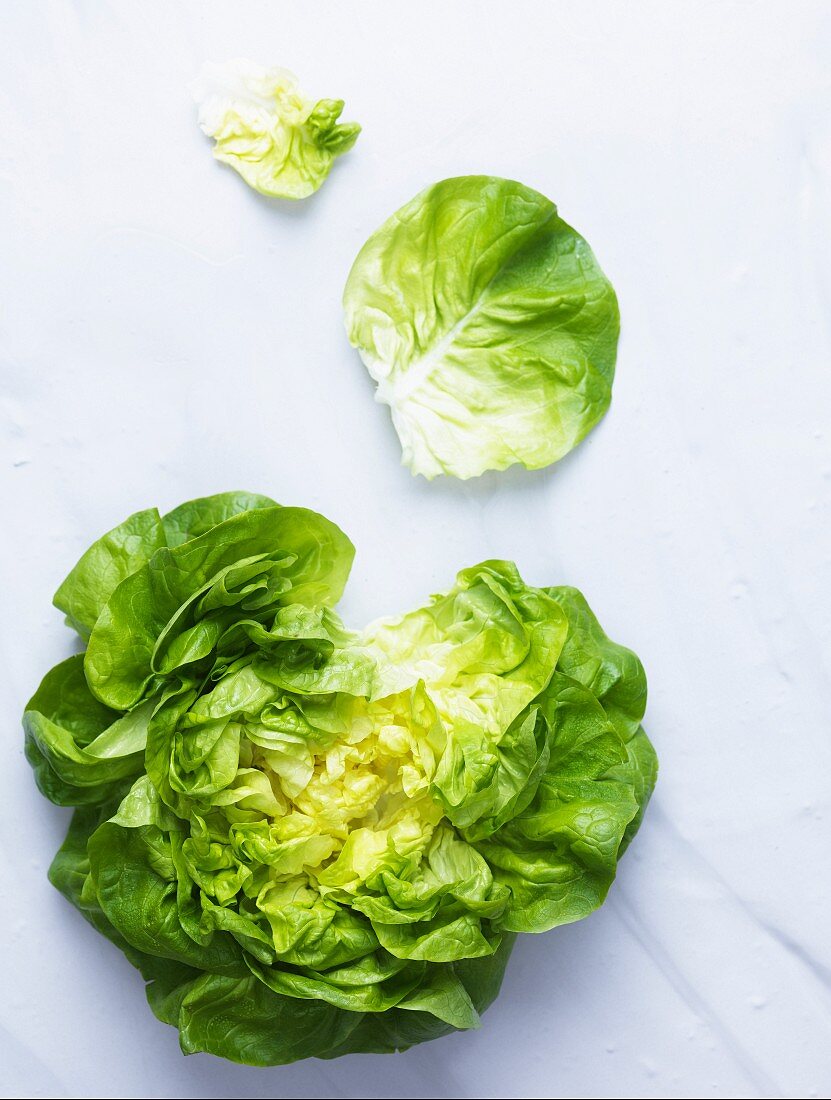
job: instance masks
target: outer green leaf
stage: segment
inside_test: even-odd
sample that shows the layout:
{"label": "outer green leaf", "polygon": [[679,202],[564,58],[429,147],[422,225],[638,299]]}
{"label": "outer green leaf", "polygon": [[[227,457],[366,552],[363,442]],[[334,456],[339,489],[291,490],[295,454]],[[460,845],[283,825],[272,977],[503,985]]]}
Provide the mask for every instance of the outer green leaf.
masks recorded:
{"label": "outer green leaf", "polygon": [[85,906],[81,900],[89,874],[90,866],[87,845],[90,837],[101,823],[105,815],[99,807],[85,807],[74,812],[65,840],[55,856],[49,869],[49,880],[84,916],[97,930],[117,944],[122,950],[129,945],[115,930],[97,905]]}
{"label": "outer green leaf", "polygon": [[471,1029],[480,1027],[480,1018],[468,992],[454,969],[453,965],[431,967],[428,971],[428,979],[399,1003],[398,1008],[416,1012],[426,1012],[457,1029]]}
{"label": "outer green leaf", "polygon": [[625,831],[638,812],[638,804],[632,783],[608,778],[626,759],[626,747],[595,697],[575,681],[558,672],[540,702],[550,728],[550,760],[531,805],[492,836],[476,845],[493,869],[495,880],[511,889],[511,900],[498,924],[511,931],[543,931],[584,918],[601,904],[614,878],[618,855]]}
{"label": "outer green leaf", "polygon": [[221,65],[206,65],[192,89],[199,106],[199,125],[206,134],[215,140],[214,157],[235,169],[252,188],[267,196],[290,199],[304,198],[317,190],[328,175],[336,157],[348,151],[354,144],[360,131],[360,125],[338,123],[344,104],[342,100],[323,99],[316,103],[300,92],[294,75],[282,68],[266,69],[238,58]]}
{"label": "outer green leaf", "polygon": [[[347,1053],[370,1052],[384,1053],[407,1049],[416,1044],[437,1038],[452,1031],[453,1027],[435,1014],[435,1004],[431,1002],[431,1012],[408,1010],[416,1005],[404,1005],[377,1016],[365,1017],[342,1044],[320,1056],[330,1058]],[[461,981],[477,1013],[482,1014],[498,995],[508,960],[516,937],[507,934],[494,955],[462,961],[453,964],[453,971]]]}
{"label": "outer green leaf", "polygon": [[242,512],[277,506],[275,501],[268,497],[243,491],[231,491],[196,499],[184,503],[162,517],[162,522],[168,547],[175,547],[203,535],[218,524]]}
{"label": "outer green leaf", "polygon": [[365,244],[352,268],[343,294],[347,334],[378,385],[376,399],[390,405],[407,466],[428,478],[443,473],[465,478],[520,463],[533,470],[556,461],[574,447],[602,417],[610,402],[619,327],[617,299],[586,241],[558,217],[554,203],[520,183],[486,175],[447,179],[426,189],[394,214]]}
{"label": "outer green leaf", "polygon": [[145,979],[151,983],[147,991],[148,999],[159,1016],[155,1004],[171,987],[199,975],[198,971],[168,959],[142,953],[131,946],[107,919],[89,888],[90,864],[87,847],[90,836],[94,833],[106,815],[106,810],[85,808],[75,811],[65,840],[49,867],[49,880],[94,928],[121,950],[130,962],[140,970]]}
{"label": "outer green leaf", "polygon": [[165,534],[158,511],[154,508],[136,513],[95,542],[84,554],[54,595],[54,606],[65,612],[67,624],[73,627],[84,639],[88,638],[102,609],[119,583],[146,563],[156,550],[165,545]]}
{"label": "outer green leaf", "polygon": [[122,715],[101,703],[90,692],[83,672],[83,655],[78,654],[62,662],[49,672],[28,704],[23,720],[26,737],[26,753],[41,789],[52,801],[65,805],[97,804],[119,796],[143,767],[143,756],[150,713],[146,706],[128,715]]}
{"label": "outer green leaf", "polygon": [[612,641],[607,637],[582,594],[577,589],[562,586],[546,590],[560,605],[568,617],[569,632],[558,663],[558,668],[588,688],[601,704],[625,743],[626,761],[615,766],[608,774],[632,784],[639,811],[626,828],[619,854],[623,853],[638,829],[656,781],[658,766],[656,753],[640,724],[646,706],[647,686],[642,663],[632,651]]}
{"label": "outer green leaf", "polygon": [[236,979],[215,974],[205,974],[190,985],[181,999],[178,1022],[182,1049],[186,1053],[206,1051],[249,1065],[273,1065],[289,1063],[305,1057],[322,1056],[344,1043],[362,1020],[361,1013],[345,1012],[322,1001],[299,1000],[274,993],[254,976]]}
{"label": "outer green leaf", "polygon": [[564,611],[568,621],[568,634],[558,661],[558,669],[581,683],[594,694],[622,735],[627,738],[633,735],[639,726],[645,711],[647,692],[646,678],[641,662],[631,650],[611,641],[604,632],[584,597],[577,589],[565,586],[545,589]]}
{"label": "outer green leaf", "polygon": [[610,771],[608,775],[631,783],[638,805],[638,811],[626,828],[618,855],[622,855],[638,830],[656,782],[658,773],[658,759],[654,748],[641,727],[626,743],[627,760]]}
{"label": "outer green leaf", "polygon": [[131,829],[104,822],[89,839],[87,847],[90,863],[90,877],[87,884],[89,897],[95,899],[107,919],[131,946],[142,952],[220,974],[242,973],[243,965],[240,950],[230,936],[222,932],[197,938],[198,922],[183,904],[190,896],[190,884],[182,879],[182,865],[177,866],[175,841],[153,826]]}
{"label": "outer green leaf", "polygon": [[146,956],[138,966],[148,984],[145,991],[150,1008],[159,1020],[173,1026],[178,1026],[181,1011],[182,1001],[197,980],[203,976],[203,972],[190,966],[167,959],[158,959],[152,956]]}
{"label": "outer green leaf", "polygon": [[[100,700],[124,710],[136,704],[153,676],[151,663],[161,635],[179,626],[176,618],[215,583],[226,584],[228,571],[238,568],[241,563],[261,563],[259,588],[269,584],[269,572],[276,572],[294,604],[334,604],[342,592],[355,550],[341,530],[323,517],[306,509],[273,507],[237,514],[187,543],[158,551],[150,561],[118,587],[101,615],[89,643],[85,665],[88,681]],[[217,638],[205,634],[205,651],[196,647],[191,655],[181,654],[178,659],[183,663],[211,652]],[[274,599],[283,600],[277,588]]]}

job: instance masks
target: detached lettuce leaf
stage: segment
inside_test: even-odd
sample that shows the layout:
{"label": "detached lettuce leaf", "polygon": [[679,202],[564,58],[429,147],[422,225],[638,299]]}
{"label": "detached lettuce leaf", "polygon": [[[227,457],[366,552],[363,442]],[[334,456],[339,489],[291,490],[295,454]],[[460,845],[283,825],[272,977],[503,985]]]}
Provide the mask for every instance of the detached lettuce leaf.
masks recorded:
{"label": "detached lettuce leaf", "polygon": [[323,99],[316,102],[302,93],[293,74],[282,68],[263,68],[249,61],[238,59],[219,65],[207,64],[193,86],[194,97],[199,105],[199,125],[206,134],[215,140],[214,157],[235,169],[252,188],[267,196],[289,199],[301,199],[317,191],[329,173],[335,158],[352,148],[361,129],[357,123],[338,123],[344,104],[342,100]]}
{"label": "detached lettuce leaf", "polygon": [[56,887],[143,973],[153,1013],[178,1028],[183,1052],[205,1051],[257,1066],[359,1051],[390,1051],[480,1024],[480,1015],[496,996],[516,932],[540,932],[584,917],[603,902],[622,852],[638,828],[655,779],[657,760],[641,726],[647,688],[639,659],[608,638],[576,589],[529,587],[511,562],[487,561],[460,572],[453,587],[407,615],[377,621],[360,633],[346,629],[332,608],[344,588],[354,551],[347,537],[325,517],[251,494],[230,493],[189,502],[162,517],[154,508],[131,518],[93,545],[62,586],[61,602],[89,634],[88,648],[49,671],[24,713],[26,751],[40,788],[53,802],[79,807],[49,874]]}
{"label": "detached lettuce leaf", "polygon": [[376,399],[390,405],[406,465],[429,479],[441,473],[466,478],[519,463],[533,470],[557,461],[578,444],[603,416],[610,402],[619,328],[617,297],[585,240],[559,217],[555,205],[536,191],[516,182],[487,175],[448,179],[426,189],[398,211],[369,238],[356,259],[343,292],[347,334],[377,384]]}

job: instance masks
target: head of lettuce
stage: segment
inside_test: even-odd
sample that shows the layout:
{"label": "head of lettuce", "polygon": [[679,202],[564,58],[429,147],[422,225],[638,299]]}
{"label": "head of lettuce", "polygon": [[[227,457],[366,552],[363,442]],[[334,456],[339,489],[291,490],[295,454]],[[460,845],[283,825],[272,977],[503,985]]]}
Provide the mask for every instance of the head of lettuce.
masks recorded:
{"label": "head of lettuce", "polygon": [[509,562],[490,561],[460,572],[452,589],[409,615],[377,622],[358,635],[346,629],[332,610],[346,583],[354,548],[335,524],[312,512],[243,492],[192,501],[163,516],[153,509],[135,514],[91,546],[54,598],[87,647],[49,672],[25,710],[26,751],[42,792],[55,803],[76,807],[69,832],[49,871],[54,885],[142,972],[154,1014],[178,1028],[183,1052],[205,1051],[252,1065],[282,1064],[304,1057],[399,1050],[457,1029],[474,1028],[498,989],[517,932],[540,932],[584,917],[603,902],[622,852],[637,829],[655,778],[656,756],[640,725],[647,690],[639,659],[607,638],[581,595],[572,588],[532,589]]}

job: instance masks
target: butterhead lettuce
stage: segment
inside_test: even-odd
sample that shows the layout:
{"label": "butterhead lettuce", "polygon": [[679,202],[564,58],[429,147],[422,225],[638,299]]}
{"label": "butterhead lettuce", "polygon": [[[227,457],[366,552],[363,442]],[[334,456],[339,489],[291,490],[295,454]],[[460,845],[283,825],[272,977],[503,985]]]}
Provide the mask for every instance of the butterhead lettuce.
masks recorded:
{"label": "butterhead lettuce", "polygon": [[222,64],[206,64],[191,89],[199,107],[198,121],[202,131],[215,140],[214,157],[236,170],[250,186],[264,195],[287,199],[301,199],[317,191],[329,173],[335,159],[353,146],[360,132],[359,124],[338,122],[344,106],[343,100],[323,99],[315,102],[299,90],[296,77],[286,69],[262,67],[244,59],[235,59]]}
{"label": "butterhead lettuce", "polygon": [[497,992],[517,932],[542,932],[585,916],[603,903],[619,858],[637,828],[655,779],[656,757],[640,725],[647,695],[643,669],[634,654],[610,641],[576,589],[528,587],[510,561],[488,561],[460,572],[452,588],[409,614],[349,631],[333,610],[347,579],[354,551],[347,537],[325,517],[251,494],[231,493],[190,502],[163,516],[153,508],[132,516],[89,548],[57,592],[56,602],[87,646],[48,673],[24,713],[26,752],[41,791],[55,803],[76,807],[67,837],[49,871],[54,885],[142,972],[154,1014],[178,1028],[183,1052],[207,1051],[243,1063],[267,1065],[352,1052],[399,1050],[453,1030],[475,1028]]}
{"label": "butterhead lettuce", "polygon": [[427,188],[395,213],[366,241],[349,274],[343,297],[347,333],[377,385],[376,399],[389,405],[403,449],[403,463],[429,479],[441,473],[466,478],[519,463],[533,470],[557,461],[581,441],[605,414],[610,401],[619,329],[617,298],[586,241],[559,217],[555,205],[539,193],[515,181],[489,176],[467,176],[445,180]]}

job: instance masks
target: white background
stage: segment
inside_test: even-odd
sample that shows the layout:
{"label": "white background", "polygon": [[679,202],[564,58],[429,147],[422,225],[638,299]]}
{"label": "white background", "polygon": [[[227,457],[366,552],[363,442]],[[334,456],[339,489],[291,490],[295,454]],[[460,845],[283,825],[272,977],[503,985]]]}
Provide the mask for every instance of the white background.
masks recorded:
{"label": "white background", "polygon": [[[1,1087],[8,1096],[825,1097],[831,1088],[831,864],[829,676],[831,579],[831,202],[831,8],[828,4],[453,2],[84,2],[4,4],[0,59],[0,310],[2,314],[2,789]],[[528,582],[580,585],[610,633],[642,655],[651,684],[647,726],[663,763],[656,797],[605,908],[584,923],[519,941],[503,990],[479,1032],[442,1039],[399,1056],[358,1056],[260,1071],[178,1052],[176,1032],[151,1017],[138,974],[49,887],[44,876],[68,816],[38,796],[22,754],[18,715],[42,674],[73,647],[50,596],[84,547],[133,510],[241,486],[324,511],[352,535],[358,556],[342,611],[353,624],[408,608],[449,583],[457,569],[491,555],[515,558]],[[401,468],[395,434],[342,330],[339,297],[352,260],[371,230],[426,183],[465,172],[511,175],[546,193],[591,243],[620,295],[623,330],[612,411],[584,445],[555,468],[428,484]],[[365,131],[317,196],[293,207],[261,198],[212,158],[186,89],[202,62],[240,55],[293,68],[312,95],[342,97]]]}

